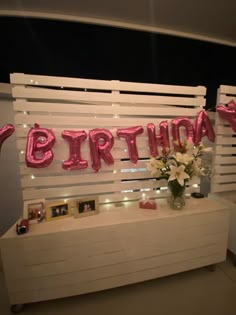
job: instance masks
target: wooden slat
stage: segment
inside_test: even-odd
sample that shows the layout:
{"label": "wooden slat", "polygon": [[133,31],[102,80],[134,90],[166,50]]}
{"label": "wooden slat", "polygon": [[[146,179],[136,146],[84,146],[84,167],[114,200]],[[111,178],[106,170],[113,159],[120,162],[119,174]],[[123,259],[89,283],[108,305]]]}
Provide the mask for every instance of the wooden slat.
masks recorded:
{"label": "wooden slat", "polygon": [[231,101],[232,101],[236,102],[236,96],[227,96],[223,94],[221,95],[220,95],[219,99],[219,103],[216,105],[220,105],[222,104],[226,105],[227,104]]}
{"label": "wooden slat", "polygon": [[82,79],[62,77],[49,77],[34,75],[30,75],[18,73],[10,74],[10,77],[12,84],[33,85],[52,86],[56,86],[70,88],[78,88],[102,90],[134,91],[139,92],[152,92],[170,94],[201,95],[205,96],[206,92],[206,88],[202,86],[193,87],[187,86],[164,85],[158,84],[135,83],[131,82],[112,81],[100,80]]}
{"label": "wooden slat", "polygon": [[205,106],[205,100],[201,98],[180,97],[160,96],[147,95],[127,94],[100,93],[96,92],[81,92],[73,91],[57,90],[33,88],[28,88],[17,86],[12,88],[12,93],[13,97],[18,98],[43,100],[47,100],[51,99],[54,100],[75,101],[79,102],[80,101],[94,102],[101,103],[99,102],[116,103],[129,103],[133,104],[137,103],[142,104],[156,104],[182,106]]}
{"label": "wooden slat", "polygon": [[[228,136],[226,135],[232,135],[233,133],[233,132],[232,128],[228,125],[227,124],[223,126],[221,125],[217,125],[215,126],[215,130],[216,134]],[[217,142],[217,139],[214,141]]]}
{"label": "wooden slat", "polygon": [[98,182],[106,182],[120,180],[129,180],[127,179],[133,180],[142,178],[147,179],[152,177],[149,171],[129,172],[123,173],[119,172],[114,174],[112,170],[112,172],[101,173],[95,174],[88,174],[86,175],[82,173],[81,175],[76,174],[76,175],[51,176],[43,177],[37,177],[32,180],[30,176],[24,177],[20,180],[23,188],[27,187],[54,186],[71,185],[80,183],[94,183],[94,179]]}
{"label": "wooden slat", "polygon": [[215,157],[215,161],[214,159],[215,164],[220,164],[224,165],[231,164],[236,164],[236,156],[230,156],[228,157],[227,155],[227,157],[219,155],[218,155]]}
{"label": "wooden slat", "polygon": [[231,174],[236,173],[236,158],[235,160],[235,164],[233,165],[225,165],[227,166],[217,165],[217,167],[215,169],[215,173],[218,174]]}
{"label": "wooden slat", "polygon": [[[67,172],[69,171],[62,169],[62,163],[54,160],[47,168],[38,169],[36,168],[34,169],[27,167],[25,163],[20,165],[20,171],[21,175],[27,175],[27,174],[31,175],[32,173],[36,175],[42,176],[50,174],[56,174],[60,173],[61,175],[69,173]],[[148,159],[145,161],[140,160],[136,165],[133,163],[129,161],[117,161],[112,165],[108,165],[104,163],[102,163],[102,171],[108,171],[106,170],[112,171],[125,170],[129,169],[130,171],[131,172],[136,170],[140,168],[146,168],[146,164],[148,160]],[[92,169],[85,169],[87,170],[83,170],[83,174],[91,173],[95,174],[94,173]],[[74,170],[73,173],[79,174],[82,172],[79,170]]]}
{"label": "wooden slat", "polygon": [[214,183],[229,183],[236,182],[236,174],[231,175],[227,174],[229,175],[215,175],[213,179]]}
{"label": "wooden slat", "polygon": [[222,85],[221,85],[219,90],[220,94],[229,94],[236,95],[236,86]]}
{"label": "wooden slat", "polygon": [[[162,106],[158,104],[154,104],[147,113],[147,106],[143,107],[131,106],[120,106],[118,107],[106,105],[100,105],[99,103],[91,105],[85,104],[56,103],[40,102],[28,102],[19,100],[14,102],[14,110],[17,111],[35,112],[56,113],[65,113],[88,114],[99,115],[103,114],[108,115],[119,115],[144,116],[148,114],[148,116],[175,116],[179,114],[179,109],[174,107],[170,109]],[[192,116],[196,116],[199,111],[199,108],[182,108],[181,111],[181,115],[190,117]]]}
{"label": "wooden slat", "polygon": [[217,145],[215,148],[216,148],[215,151],[215,153],[221,155],[225,155],[236,154],[236,147],[229,147]]}
{"label": "wooden slat", "polygon": [[236,183],[230,184],[214,184],[214,182],[211,186],[211,191],[212,193],[217,192],[221,192],[226,191],[224,192],[231,191],[235,191],[236,189]]}
{"label": "wooden slat", "polygon": [[122,118],[112,119],[112,117],[107,118],[95,117],[81,117],[57,115],[33,115],[15,114],[15,124],[31,124],[32,126],[36,123],[40,123],[40,126],[46,125],[51,127],[53,129],[54,126],[69,126],[66,128],[70,128],[70,126],[79,126],[79,130],[84,127],[98,128],[98,126],[111,127],[128,127],[140,125],[144,127],[149,123],[154,123],[155,125],[159,125],[159,123],[164,120],[161,118],[149,119],[151,118],[134,118],[136,117],[128,118]]}
{"label": "wooden slat", "polygon": [[[23,191],[24,200],[35,199],[43,198],[61,198],[65,197],[65,198],[78,195],[79,196],[86,196],[91,194],[91,187],[92,189],[92,194],[99,194],[111,192],[117,192],[129,190],[133,190],[152,189],[163,186],[162,181],[148,180],[144,180],[140,181],[130,181],[118,183],[113,183],[94,185],[72,186],[56,187],[58,188],[27,189]],[[194,184],[199,182],[199,179],[194,179],[193,182]]]}
{"label": "wooden slat", "polygon": [[236,144],[236,137],[231,137],[218,135],[217,138],[217,145],[229,145]]}
{"label": "wooden slat", "polygon": [[96,185],[70,186],[66,186],[58,188],[36,189],[31,189],[23,191],[24,199],[38,199],[43,195],[47,198],[52,198],[57,196],[60,197],[64,196],[66,197],[80,195],[87,195],[91,194],[91,186],[92,188],[92,193],[95,194],[111,192],[118,192],[122,190],[128,190],[133,189],[131,190],[146,188],[152,188],[159,187],[160,183],[151,180],[147,181],[137,181],[136,182],[132,181],[132,184],[128,182],[123,182],[120,184],[116,184],[112,183]]}

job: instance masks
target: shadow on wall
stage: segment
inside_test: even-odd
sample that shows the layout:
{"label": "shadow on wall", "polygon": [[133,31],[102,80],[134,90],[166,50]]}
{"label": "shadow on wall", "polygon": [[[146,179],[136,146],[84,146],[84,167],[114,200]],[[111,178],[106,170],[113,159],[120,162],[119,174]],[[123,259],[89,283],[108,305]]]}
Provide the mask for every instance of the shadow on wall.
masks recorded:
{"label": "shadow on wall", "polygon": [[[0,154],[0,180],[1,178],[0,187],[1,204],[0,215],[0,236],[13,224],[15,223],[18,218],[22,215],[22,208],[23,206],[21,190],[18,159],[16,145],[15,132],[3,143]],[[13,102],[9,99],[5,99],[0,95],[0,127],[2,127],[8,123],[14,124]]]}

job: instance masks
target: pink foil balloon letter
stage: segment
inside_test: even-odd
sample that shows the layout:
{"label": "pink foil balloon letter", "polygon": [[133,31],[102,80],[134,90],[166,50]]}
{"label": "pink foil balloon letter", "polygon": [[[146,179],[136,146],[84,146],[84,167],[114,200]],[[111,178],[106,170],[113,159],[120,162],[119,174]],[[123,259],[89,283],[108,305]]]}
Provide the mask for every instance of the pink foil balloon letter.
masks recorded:
{"label": "pink foil balloon letter", "polygon": [[32,127],[28,134],[28,135],[25,160],[28,167],[37,168],[44,168],[48,166],[49,166],[53,159],[53,155],[52,148],[54,146],[55,142],[55,137],[52,131],[48,129],[44,128],[40,128],[39,124],[35,124],[33,129]]}
{"label": "pink foil balloon letter", "polygon": [[172,120],[171,123],[172,130],[173,142],[174,150],[177,151],[182,147],[183,147],[183,144],[181,140],[180,131],[180,127],[185,127],[186,135],[186,137],[189,142],[193,142],[194,140],[194,128],[193,124],[189,118],[184,117],[182,118],[177,118]]}
{"label": "pink foil balloon letter", "polygon": [[69,147],[70,151],[69,155],[69,159],[63,162],[62,167],[67,170],[71,170],[84,169],[88,167],[88,163],[87,161],[82,159],[81,154],[81,144],[87,137],[87,135],[85,131],[76,131],[64,130],[62,133],[62,137],[69,143]]}
{"label": "pink foil balloon letter", "polygon": [[156,157],[158,156],[158,150],[157,146],[161,146],[162,148],[162,153],[165,157],[169,152],[170,146],[169,140],[169,136],[168,123],[167,121],[163,121],[159,124],[160,134],[158,135],[156,135],[156,129],[154,124],[150,123],[147,126],[147,131],[149,144],[150,152],[151,156]]}
{"label": "pink foil balloon letter", "polygon": [[217,106],[217,108],[216,109],[222,119],[226,120],[230,124],[233,131],[236,132],[236,105],[234,101],[232,99],[227,105],[227,107],[223,106]]}
{"label": "pink foil balloon letter", "polygon": [[13,125],[9,124],[6,125],[2,128],[0,128],[0,151],[1,153],[1,148],[4,141],[13,134],[15,129]]}
{"label": "pink foil balloon letter", "polygon": [[91,155],[92,167],[96,173],[101,167],[101,159],[102,157],[106,164],[110,165],[114,163],[114,161],[113,157],[110,152],[114,144],[114,138],[112,134],[109,130],[103,129],[97,129],[90,130],[89,135],[90,155]]}
{"label": "pink foil balloon letter", "polygon": [[199,145],[199,144],[201,141],[202,137],[207,136],[210,141],[214,142],[215,138],[215,133],[208,116],[206,112],[204,111],[200,111],[197,116],[195,123],[195,137],[194,142],[195,146]]}
{"label": "pink foil balloon letter", "polygon": [[137,135],[139,135],[143,133],[144,129],[140,126],[135,126],[137,127],[124,128],[118,129],[117,132],[117,136],[125,138],[125,139],[127,143],[130,160],[135,164],[137,163],[139,157],[137,148],[136,139]]}

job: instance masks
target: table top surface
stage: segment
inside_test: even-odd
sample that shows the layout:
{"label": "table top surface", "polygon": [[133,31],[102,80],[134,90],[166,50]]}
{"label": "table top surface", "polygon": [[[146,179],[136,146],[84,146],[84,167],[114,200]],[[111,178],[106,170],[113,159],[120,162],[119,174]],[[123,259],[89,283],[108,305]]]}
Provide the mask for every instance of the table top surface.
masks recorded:
{"label": "table top surface", "polygon": [[120,224],[139,222],[143,221],[164,219],[181,216],[205,213],[223,210],[228,208],[221,203],[207,198],[197,199],[190,197],[186,199],[186,205],[184,209],[180,210],[173,210],[168,207],[166,199],[160,199],[156,200],[157,205],[157,209],[143,209],[139,208],[139,201],[126,202],[119,204],[108,204],[99,206],[99,214],[79,218],[69,217],[62,219],[58,219],[43,223],[36,223],[30,224],[29,232],[19,236],[16,233],[15,223],[1,238],[2,240],[17,237],[22,238],[66,231],[82,229],[100,228],[102,227]]}

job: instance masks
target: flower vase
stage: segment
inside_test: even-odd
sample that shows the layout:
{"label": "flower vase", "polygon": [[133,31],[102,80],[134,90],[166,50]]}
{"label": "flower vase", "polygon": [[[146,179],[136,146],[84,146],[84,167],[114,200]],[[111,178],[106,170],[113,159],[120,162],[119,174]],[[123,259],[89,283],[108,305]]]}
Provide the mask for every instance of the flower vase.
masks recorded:
{"label": "flower vase", "polygon": [[168,182],[168,194],[167,201],[170,207],[175,210],[180,210],[184,208],[185,204],[185,185],[181,186],[176,179]]}

